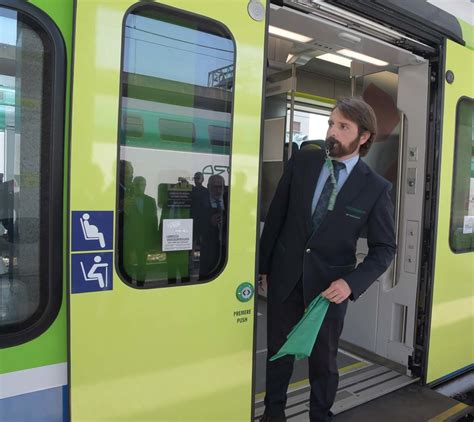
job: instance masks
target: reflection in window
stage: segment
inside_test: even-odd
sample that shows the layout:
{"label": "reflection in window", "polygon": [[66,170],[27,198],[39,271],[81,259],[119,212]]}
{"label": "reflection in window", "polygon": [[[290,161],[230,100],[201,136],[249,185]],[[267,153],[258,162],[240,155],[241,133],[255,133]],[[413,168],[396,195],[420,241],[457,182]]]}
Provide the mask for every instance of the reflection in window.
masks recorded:
{"label": "reflection in window", "polygon": [[0,333],[18,332],[26,321],[39,313],[46,303],[48,294],[47,249],[43,243],[47,237],[47,205],[41,203],[42,193],[48,192],[49,184],[50,127],[52,74],[52,45],[44,30],[20,13],[6,8],[0,8],[0,114]]}
{"label": "reflection in window", "polygon": [[230,128],[225,126],[220,126],[210,125],[208,129],[209,138],[212,145],[221,146],[230,146],[230,138],[231,134],[230,132]]}
{"label": "reflection in window", "polygon": [[474,99],[463,98],[459,102],[457,108],[457,119],[454,167],[453,189],[450,234],[450,245],[454,252],[468,252],[474,250]]}
{"label": "reflection in window", "polygon": [[167,119],[159,119],[159,127],[160,139],[164,141],[176,142],[189,143],[193,143],[195,136],[195,130],[194,123]]}
{"label": "reflection in window", "polygon": [[121,123],[127,122],[122,116],[131,115],[142,118],[144,134],[140,138],[131,136],[130,132],[122,128],[120,141],[120,170],[118,224],[119,253],[118,260],[121,274],[127,282],[140,287],[152,287],[210,280],[222,271],[227,255],[228,190],[229,178],[230,133],[234,71],[234,44],[229,34],[218,24],[156,5],[146,5],[135,8],[126,18],[124,32],[124,55],[122,81]]}
{"label": "reflection in window", "polygon": [[143,118],[138,116],[128,115],[124,115],[124,123],[126,135],[128,137],[142,138],[144,133],[144,125]]}

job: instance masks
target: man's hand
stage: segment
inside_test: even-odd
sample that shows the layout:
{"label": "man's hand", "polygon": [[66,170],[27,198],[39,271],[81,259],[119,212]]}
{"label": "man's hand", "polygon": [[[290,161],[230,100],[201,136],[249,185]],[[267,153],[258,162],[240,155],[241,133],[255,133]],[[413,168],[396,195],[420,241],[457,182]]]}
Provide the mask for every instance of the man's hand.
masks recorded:
{"label": "man's hand", "polygon": [[327,289],[320,294],[333,303],[340,304],[350,296],[352,292],[349,286],[346,281],[341,278],[332,282],[328,289]]}
{"label": "man's hand", "polygon": [[258,293],[262,294],[267,295],[267,274],[259,274],[258,285]]}

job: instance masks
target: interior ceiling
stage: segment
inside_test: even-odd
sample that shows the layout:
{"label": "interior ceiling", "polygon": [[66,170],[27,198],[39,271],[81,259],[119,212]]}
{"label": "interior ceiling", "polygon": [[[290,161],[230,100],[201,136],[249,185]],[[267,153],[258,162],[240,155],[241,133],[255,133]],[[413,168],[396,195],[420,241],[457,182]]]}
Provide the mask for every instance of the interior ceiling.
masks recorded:
{"label": "interior ceiling", "polygon": [[[303,54],[314,57],[325,53],[335,53],[340,49],[345,48],[386,61],[390,64],[389,68],[395,69],[401,66],[423,63],[424,59],[398,47],[330,21],[285,7],[271,5],[270,16],[270,25],[310,37],[312,41],[305,43],[297,42],[276,36],[270,35],[268,43],[268,56],[270,67],[274,71],[280,71],[290,67],[285,63],[289,54]],[[313,58],[304,65],[298,67],[298,69],[321,74],[329,74],[334,77],[347,79],[350,73],[349,68]]]}
{"label": "interior ceiling", "polygon": [[[290,41],[276,37],[270,35],[268,39],[268,56],[270,68],[270,74],[290,69],[290,65],[286,65],[286,60],[289,54],[293,54],[298,51],[298,45]],[[304,65],[298,66],[298,70],[301,70],[337,79],[346,80],[350,79],[350,68],[314,58]]]}

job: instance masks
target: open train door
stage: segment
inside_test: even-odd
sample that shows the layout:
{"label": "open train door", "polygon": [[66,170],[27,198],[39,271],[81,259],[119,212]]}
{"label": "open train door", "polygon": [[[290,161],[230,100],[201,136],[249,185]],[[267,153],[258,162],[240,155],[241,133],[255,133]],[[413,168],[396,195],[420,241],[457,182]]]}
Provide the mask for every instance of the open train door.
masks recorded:
{"label": "open train door", "polygon": [[71,419],[77,421],[108,420],[247,420],[251,419],[254,313],[254,294],[258,181],[265,31],[265,2],[243,0],[227,2],[183,0],[166,0],[160,3],[123,0],[96,2],[76,0],[76,10],[70,183],[70,369]]}
{"label": "open train door", "polygon": [[472,332],[474,314],[472,285],[474,240],[474,157],[473,153],[474,89],[473,73],[474,59],[474,51],[448,40],[446,46],[446,56],[444,80],[444,100],[441,153],[441,164],[439,181],[438,218],[436,237],[436,253],[434,263],[434,273],[431,322],[430,329],[427,372],[426,379],[428,383],[438,380],[446,374],[454,373],[460,369],[472,367],[474,344]]}

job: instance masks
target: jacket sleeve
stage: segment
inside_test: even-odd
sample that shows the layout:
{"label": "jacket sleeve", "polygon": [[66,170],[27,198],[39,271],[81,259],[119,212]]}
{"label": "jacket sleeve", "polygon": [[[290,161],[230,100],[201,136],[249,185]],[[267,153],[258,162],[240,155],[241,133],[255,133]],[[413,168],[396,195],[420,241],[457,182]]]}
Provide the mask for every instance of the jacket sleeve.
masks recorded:
{"label": "jacket sleeve", "polygon": [[394,223],[394,210],[390,195],[391,184],[383,190],[372,209],[367,222],[367,230],[368,254],[362,263],[351,273],[343,277],[348,284],[352,291],[350,298],[355,300],[381,275],[385,272],[393,260],[396,250]]}
{"label": "jacket sleeve", "polygon": [[284,172],[279,182],[272,201],[266,218],[263,232],[260,240],[259,263],[259,273],[263,274],[267,274],[270,270],[271,259],[274,246],[283,227],[286,217],[290,195],[291,183],[293,175],[295,155],[293,155],[286,165]]}

